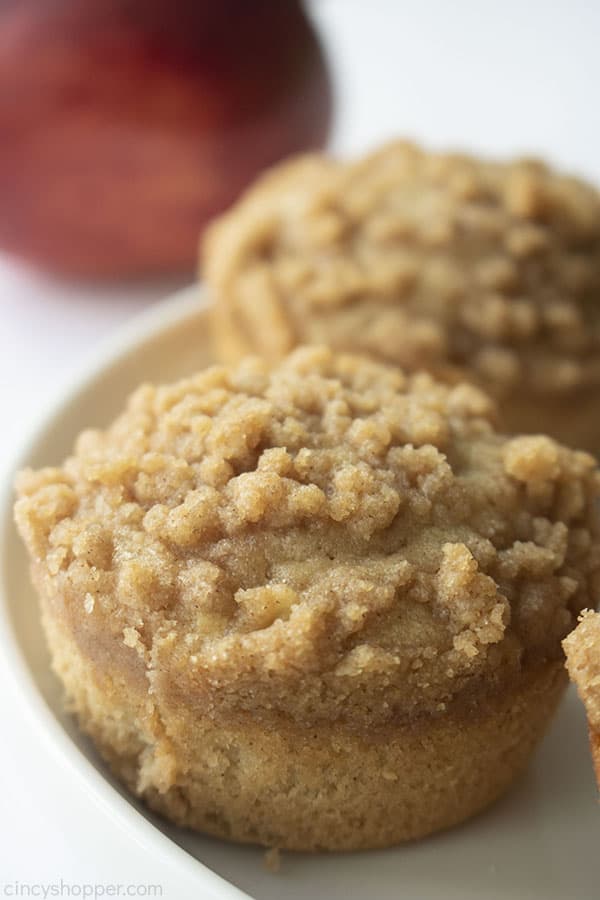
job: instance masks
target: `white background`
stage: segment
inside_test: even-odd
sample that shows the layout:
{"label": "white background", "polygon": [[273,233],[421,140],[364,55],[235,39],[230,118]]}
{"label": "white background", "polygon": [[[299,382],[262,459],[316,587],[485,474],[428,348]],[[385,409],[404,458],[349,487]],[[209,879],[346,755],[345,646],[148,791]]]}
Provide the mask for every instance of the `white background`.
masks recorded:
{"label": "white background", "polygon": [[[498,155],[520,152],[543,154],[559,165],[600,182],[600,4],[590,0],[505,0],[501,3],[484,0],[316,0],[311,4],[331,56],[338,95],[333,147],[342,153],[357,152],[393,135],[407,135],[437,147],[453,146]],[[165,897],[176,896],[166,873],[135,846],[125,845],[84,794],[70,790],[68,776],[53,760],[47,759],[5,685],[0,686],[2,734],[0,744],[0,897],[3,882],[20,881],[162,882]],[[107,287],[64,283],[27,271],[0,255],[0,400],[4,432],[0,433],[0,465],[3,469],[50,397],[55,395],[94,347],[133,314],[177,287],[178,283]]]}

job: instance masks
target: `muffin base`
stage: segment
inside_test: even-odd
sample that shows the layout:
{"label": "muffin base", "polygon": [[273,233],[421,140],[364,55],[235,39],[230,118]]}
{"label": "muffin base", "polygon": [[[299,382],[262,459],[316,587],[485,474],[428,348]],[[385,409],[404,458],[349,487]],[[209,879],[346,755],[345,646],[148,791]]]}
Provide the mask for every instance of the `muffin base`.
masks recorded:
{"label": "muffin base", "polygon": [[547,726],[565,686],[566,675],[562,661],[555,661],[524,673],[518,685],[482,698],[470,714],[452,712],[386,727],[367,734],[326,723],[306,729],[282,718],[266,727],[247,718],[222,722],[198,715],[196,711],[161,702],[160,714],[139,676],[139,669],[120,644],[112,655],[105,644],[97,653],[72,630],[72,623],[57,619],[46,605],[44,623],[55,668],[66,689],[68,704],[117,777],[151,808],[175,823],[229,840],[301,851],[348,850],[384,847],[425,836],[465,820],[497,799],[523,770]]}

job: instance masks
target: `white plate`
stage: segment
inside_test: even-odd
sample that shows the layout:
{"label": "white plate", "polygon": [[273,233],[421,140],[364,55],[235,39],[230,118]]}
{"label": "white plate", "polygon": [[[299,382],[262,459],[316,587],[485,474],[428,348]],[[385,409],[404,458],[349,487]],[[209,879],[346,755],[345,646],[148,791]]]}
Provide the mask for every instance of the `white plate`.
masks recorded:
{"label": "white plate", "polygon": [[[249,896],[269,900],[310,898],[398,900],[589,900],[600,898],[600,814],[587,744],[585,717],[572,689],[524,779],[492,809],[460,827],[421,842],[384,851],[325,855],[284,854],[280,873],[266,872],[260,848],[239,847],[178,829],[159,821],[120,789],[107,772],[91,746],[62,711],[59,685],[49,671],[48,658],[38,620],[36,599],[29,584],[25,554],[12,524],[12,490],[7,484],[0,508],[0,650],[13,672],[16,687],[51,749],[72,769],[103,810],[151,853],[160,855],[197,879],[199,899],[211,900]],[[206,325],[206,304],[192,288],[142,315],[111,341],[66,397],[60,399],[14,467],[59,463],[70,450],[75,435],[85,426],[105,424],[120,409],[124,396],[141,380],[169,380],[202,367],[210,361]]]}

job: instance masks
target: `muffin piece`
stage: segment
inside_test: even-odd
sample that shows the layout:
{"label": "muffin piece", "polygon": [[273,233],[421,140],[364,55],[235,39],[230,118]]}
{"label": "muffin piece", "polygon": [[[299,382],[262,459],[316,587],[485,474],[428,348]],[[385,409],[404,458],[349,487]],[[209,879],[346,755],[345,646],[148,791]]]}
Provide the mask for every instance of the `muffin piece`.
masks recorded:
{"label": "muffin piece", "polygon": [[410,370],[426,369],[445,378],[471,380],[499,399],[506,432],[545,432],[567,444],[600,451],[600,203],[598,192],[577,180],[554,173],[541,162],[521,161],[500,164],[457,155],[432,155],[405,143],[395,143],[364,159],[349,163],[312,155],[281,165],[260,180],[209,232],[205,243],[204,273],[216,303],[213,320],[216,349],[229,362],[252,351],[276,360],[298,343],[326,343],[342,351],[359,351]]}
{"label": "muffin piece", "polygon": [[591,750],[598,782],[600,788],[600,614],[589,611],[584,612],[576,629],[564,640],[563,645],[567,658],[567,666],[571,679],[576,685],[580,696],[585,706],[588,718]]}
{"label": "muffin piece", "polygon": [[373,362],[314,347],[297,351],[275,368],[253,358],[234,368],[216,367],[167,387],[142,386],[107,432],[84,432],[64,466],[20,475],[15,519],[29,550],[55,668],[65,685],[69,702],[119,777],[151,806],[177,823],[236,840],[294,849],[348,849],[389,845],[457,823],[496,799],[522,770],[549,720],[567,679],[560,645],[582,608],[592,605],[600,566],[599,483],[592,456],[565,449],[546,437],[504,438],[490,425],[491,402],[473,386],[442,386],[425,373],[411,376]]}

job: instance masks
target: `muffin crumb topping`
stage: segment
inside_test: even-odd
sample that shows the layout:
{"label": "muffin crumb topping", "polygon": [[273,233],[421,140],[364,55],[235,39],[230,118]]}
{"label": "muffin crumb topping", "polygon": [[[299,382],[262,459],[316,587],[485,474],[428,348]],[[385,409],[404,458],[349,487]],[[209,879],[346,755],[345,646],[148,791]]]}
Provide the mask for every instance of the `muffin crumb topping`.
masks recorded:
{"label": "muffin crumb topping", "polygon": [[320,348],[299,349],[275,368],[251,358],[235,368],[215,367],[170,386],[144,386],[133,394],[124,413],[105,431],[86,431],[63,466],[19,475],[16,520],[38,569],[43,564],[50,589],[64,598],[66,616],[82,609],[143,661],[157,698],[165,690],[187,691],[220,716],[242,711],[268,716],[279,710],[303,721],[344,718],[350,708],[354,723],[377,722],[418,709],[436,715],[469,684],[493,684],[537,660],[553,659],[579,611],[594,602],[600,564],[596,503],[600,485],[594,460],[543,437],[505,438],[493,431],[493,404],[474,387],[441,385],[425,374],[408,376],[393,368]]}

